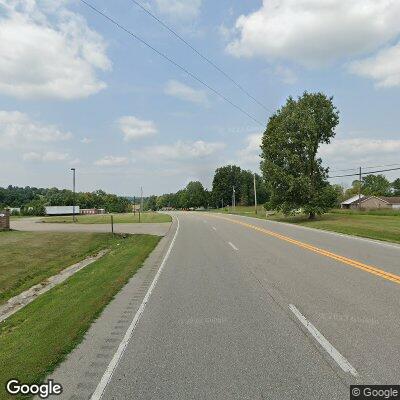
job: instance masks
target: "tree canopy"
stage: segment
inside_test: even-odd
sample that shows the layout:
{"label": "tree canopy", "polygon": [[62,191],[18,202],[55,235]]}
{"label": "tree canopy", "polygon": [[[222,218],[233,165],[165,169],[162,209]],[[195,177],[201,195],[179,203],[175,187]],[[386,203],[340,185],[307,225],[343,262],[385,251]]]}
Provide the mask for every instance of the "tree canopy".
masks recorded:
{"label": "tree canopy", "polygon": [[288,98],[286,104],[274,114],[270,118],[262,139],[261,167],[264,179],[267,185],[267,189],[270,194],[269,207],[287,214],[293,213],[296,209],[303,209],[312,219],[317,214],[324,213],[335,204],[336,192],[327,181],[328,170],[322,166],[322,160],[317,155],[320,145],[329,143],[335,135],[335,129],[339,122],[339,112],[333,103],[333,99],[321,93],[305,93],[296,100],[291,97]]}

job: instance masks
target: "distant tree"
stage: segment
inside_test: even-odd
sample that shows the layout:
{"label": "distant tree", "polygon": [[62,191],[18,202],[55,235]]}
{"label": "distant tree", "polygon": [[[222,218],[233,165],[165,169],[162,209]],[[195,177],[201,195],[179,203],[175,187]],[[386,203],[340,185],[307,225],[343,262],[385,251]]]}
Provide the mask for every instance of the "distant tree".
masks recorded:
{"label": "distant tree", "polygon": [[393,195],[396,196],[400,196],[400,178],[398,178],[392,182],[391,185],[391,186],[393,190]]}
{"label": "distant tree", "polygon": [[311,220],[317,215],[325,212],[334,205],[335,201],[334,191],[327,181],[328,170],[322,167],[322,160],[317,155],[320,144],[328,144],[335,135],[335,128],[339,122],[339,113],[332,100],[322,93],[305,93],[296,100],[289,96],[285,105],[270,117],[267,127],[262,139],[262,158],[261,167],[270,197],[267,207],[289,214],[300,208],[309,214]]}
{"label": "distant tree", "polygon": [[334,192],[335,202],[334,206],[335,208],[339,208],[342,201],[346,200],[345,193],[343,186],[338,184],[333,184],[335,185],[331,185],[332,191]]}
{"label": "distant tree", "polygon": [[204,207],[206,202],[206,197],[205,190],[201,182],[197,181],[192,181],[190,182],[189,182],[185,189],[187,198],[187,203],[189,207],[193,207],[196,208],[200,207]]}
{"label": "distant tree", "polygon": [[355,180],[352,182],[352,186],[345,191],[344,195],[344,199],[348,199],[358,194],[361,189],[361,185],[359,180]]}
{"label": "distant tree", "polygon": [[391,192],[391,183],[387,180],[385,176],[381,175],[368,175],[363,178],[362,193],[365,195],[386,196],[390,196]]}
{"label": "distant tree", "polygon": [[222,201],[224,205],[228,205],[232,203],[233,189],[235,187],[235,195],[237,203],[239,204],[241,198],[242,182],[242,171],[240,167],[233,165],[228,165],[218,168],[215,172],[212,187],[213,196],[214,200],[219,207],[221,207]]}
{"label": "distant tree", "polygon": [[144,208],[147,212],[149,210],[153,211],[157,210],[157,197],[155,196],[150,196],[144,204]]}

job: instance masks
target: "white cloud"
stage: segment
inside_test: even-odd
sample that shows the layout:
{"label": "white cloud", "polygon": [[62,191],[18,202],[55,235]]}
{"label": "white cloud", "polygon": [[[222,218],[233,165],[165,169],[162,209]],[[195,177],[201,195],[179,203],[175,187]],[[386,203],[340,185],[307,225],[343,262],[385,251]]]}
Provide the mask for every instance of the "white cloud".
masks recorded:
{"label": "white cloud", "polygon": [[345,168],[357,168],[357,166],[373,166],[388,165],[399,162],[400,146],[400,140],[396,139],[373,139],[362,137],[357,138],[341,139],[334,139],[331,144],[322,145],[318,154],[322,159],[325,165],[330,167],[334,175],[340,175],[352,172],[350,171],[339,171]]}
{"label": "white cloud", "polygon": [[164,92],[168,95],[179,98],[179,99],[199,104],[207,104],[208,100],[205,91],[192,88],[192,87],[178,81],[174,80],[169,80],[165,86]]}
{"label": "white cloud", "polygon": [[381,50],[375,55],[366,59],[352,62],[349,67],[350,72],[366,78],[370,78],[376,81],[376,86],[381,87],[389,87],[400,86],[400,42],[394,46]]}
{"label": "white cloud", "polygon": [[70,139],[73,136],[68,132],[64,132],[55,126],[51,125],[46,125],[36,121],[32,121],[28,115],[17,111],[0,111],[0,137],[2,144],[6,144],[10,146],[23,147],[32,143],[45,143],[61,141]]}
{"label": "white cloud", "polygon": [[94,164],[98,166],[122,166],[128,164],[129,160],[125,157],[119,156],[106,156],[101,159],[97,160]]}
{"label": "white cloud", "polygon": [[227,50],[232,54],[238,57],[264,56],[269,60],[290,60],[306,66],[313,66],[326,64],[336,60],[356,56],[373,51],[394,38],[400,33],[400,26],[398,22],[400,13],[400,2],[395,0],[352,0],[264,0],[260,9],[248,15],[241,15],[236,22],[238,37],[228,45]]}
{"label": "white cloud", "polygon": [[238,156],[239,162],[242,166],[246,166],[251,165],[253,166],[260,163],[260,156],[261,151],[260,147],[262,138],[262,134],[255,133],[248,135],[245,139],[245,147],[238,152]]}
{"label": "white cloud", "polygon": [[171,18],[179,20],[192,20],[198,17],[201,8],[202,0],[155,0],[156,5],[159,12]]}
{"label": "white cloud", "polygon": [[179,141],[171,145],[160,145],[147,147],[138,151],[133,151],[134,156],[147,158],[151,157],[160,161],[176,161],[202,159],[209,156],[225,148],[225,144],[216,142],[207,142],[199,140],[194,142],[185,142]]}
{"label": "white cloud", "polygon": [[67,153],[61,153],[53,151],[43,152],[45,153],[32,152],[24,153],[22,157],[24,161],[31,161],[52,162],[58,162],[65,161],[69,159],[69,154]]}
{"label": "white cloud", "polygon": [[81,139],[80,142],[84,144],[89,144],[93,142],[93,139],[85,137]]}
{"label": "white cloud", "polygon": [[96,74],[97,70],[105,71],[111,69],[111,63],[106,54],[106,46],[102,37],[88,27],[86,21],[81,15],[70,12],[64,6],[62,1],[52,2],[45,0],[1,0],[0,5],[0,36],[0,92],[19,98],[46,98],[69,99],[82,98],[96,93],[105,88],[106,84],[97,78]]}
{"label": "white cloud", "polygon": [[297,77],[293,70],[286,66],[281,65],[277,65],[274,70],[274,73],[283,83],[288,84],[293,84],[297,82]]}
{"label": "white cloud", "polygon": [[125,141],[141,138],[153,135],[157,133],[158,131],[153,121],[146,120],[142,120],[133,116],[123,116],[117,120],[119,127],[123,133]]}

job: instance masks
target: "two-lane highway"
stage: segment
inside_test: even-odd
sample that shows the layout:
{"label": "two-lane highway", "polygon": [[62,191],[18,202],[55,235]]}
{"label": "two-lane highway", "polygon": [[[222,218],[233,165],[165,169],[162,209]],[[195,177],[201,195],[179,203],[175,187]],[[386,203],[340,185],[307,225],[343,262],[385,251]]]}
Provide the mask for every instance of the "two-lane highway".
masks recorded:
{"label": "two-lane highway", "polygon": [[399,284],[334,258],[334,255],[366,265],[370,265],[393,274],[400,273],[400,248],[307,230],[246,218],[195,213],[175,213],[181,224],[168,258],[138,323],[111,376],[106,377],[103,399],[187,399],[191,398],[214,399],[348,399],[350,383],[396,383],[400,381],[399,361]]}
{"label": "two-lane highway", "polygon": [[[133,315],[130,311],[142,292],[137,292],[134,279],[131,289],[125,287],[124,296],[132,298],[126,311],[109,339],[101,340],[97,337],[98,327],[108,330],[107,318],[103,315],[94,325],[83,343],[57,372],[55,378],[66,385],[66,394],[77,388],[72,398],[115,399],[348,399],[350,383],[393,384],[400,382],[400,325],[399,320],[400,246],[370,241],[244,217],[204,213],[177,212],[173,214],[175,220],[161,260],[161,266],[143,294]],[[117,301],[109,306],[108,318],[119,310]],[[83,377],[87,380],[75,386],[73,381]],[[129,323],[120,337],[120,324]]]}

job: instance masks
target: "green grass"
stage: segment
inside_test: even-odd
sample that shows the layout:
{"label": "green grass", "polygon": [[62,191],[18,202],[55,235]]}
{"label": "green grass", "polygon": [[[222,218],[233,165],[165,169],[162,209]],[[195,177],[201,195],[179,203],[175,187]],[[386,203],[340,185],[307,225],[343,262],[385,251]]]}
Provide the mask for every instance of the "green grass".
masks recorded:
{"label": "green grass", "polygon": [[[400,243],[400,211],[387,209],[366,211],[350,210],[333,210],[329,213],[319,216],[314,220],[308,220],[307,216],[302,215],[290,217],[286,217],[280,214],[272,215],[266,217],[266,213],[261,207],[257,214],[254,213],[254,207],[249,207],[237,206],[235,213],[229,207],[229,213],[263,219],[267,219],[306,226],[318,229],[327,230],[345,234],[398,243]],[[216,212],[223,213],[228,213],[228,209],[220,210]]]}
{"label": "green grass", "polygon": [[383,215],[347,213],[329,213],[319,217],[315,220],[308,220],[305,216],[287,217],[271,217],[271,219],[277,220],[283,222],[287,222],[324,230],[334,231],[335,232],[391,242],[400,243],[400,216],[396,215],[391,216]]}
{"label": "green grass", "polygon": [[[77,223],[86,224],[109,224],[111,220],[111,214],[107,214],[103,215],[77,215]],[[172,222],[172,217],[166,214],[150,212],[146,212],[140,214],[140,222],[145,223],[161,223]],[[133,213],[127,213],[123,214],[113,214],[114,223],[139,223],[139,216],[137,212],[135,216]],[[57,216],[53,217],[43,217],[40,222],[51,223],[73,223],[72,216]]]}
{"label": "green grass", "polygon": [[4,386],[6,381],[12,377],[18,378],[25,383],[39,383],[50,373],[81,340],[93,321],[121,288],[138,269],[159,241],[159,237],[147,235],[135,235],[124,238],[117,236],[111,243],[112,251],[104,257],[80,271],[58,286],[52,289],[0,324],[0,399],[12,398],[5,393]]}
{"label": "green grass", "polygon": [[0,232],[0,305],[12,297],[56,274],[65,268],[108,246],[111,235],[99,233],[55,233],[11,231],[7,232]]}

